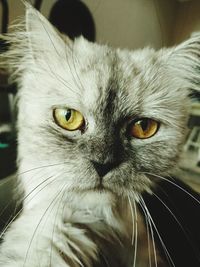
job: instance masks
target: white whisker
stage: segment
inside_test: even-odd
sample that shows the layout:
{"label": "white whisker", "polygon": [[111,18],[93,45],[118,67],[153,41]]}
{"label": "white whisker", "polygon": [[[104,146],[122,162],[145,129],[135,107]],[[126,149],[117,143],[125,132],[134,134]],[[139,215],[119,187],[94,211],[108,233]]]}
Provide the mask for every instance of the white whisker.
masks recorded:
{"label": "white whisker", "polygon": [[[145,211],[141,205],[140,203],[139,203],[143,211],[145,218],[145,222],[147,234],[148,250],[149,266],[150,267],[152,266],[151,261],[151,246],[150,239],[149,220],[148,216],[147,216]],[[152,238],[153,240],[153,236],[151,232]]]}
{"label": "white whisker", "polygon": [[128,202],[130,207],[132,222],[132,232],[131,243],[133,246],[134,242],[134,238],[135,228],[134,230],[135,226],[134,228],[135,222],[135,220],[133,210],[132,204],[130,198],[130,196],[128,196]]}
{"label": "white whisker", "polygon": [[25,255],[25,258],[24,262],[23,267],[25,267],[26,261],[27,261],[29,252],[34,239],[35,237],[36,239],[36,234],[43,221],[45,217],[46,215],[47,217],[48,212],[51,212],[59,200],[60,194],[63,193],[63,189],[67,186],[66,185],[65,183],[55,194],[52,198],[53,199],[45,210],[41,217],[40,218],[38,223],[37,224],[36,228],[35,228],[32,236],[30,241]]}
{"label": "white whisker", "polygon": [[135,241],[134,256],[134,262],[133,266],[136,267],[137,255],[138,239],[138,222],[137,211],[135,201],[134,199],[133,203],[134,209],[135,221],[134,219],[135,223],[135,232],[134,237]]}
{"label": "white whisker", "polygon": [[[54,241],[54,237],[55,229],[56,225],[58,225],[56,222],[60,209],[61,210],[60,208],[62,203],[62,215],[63,213],[64,208],[65,206],[65,202],[64,204],[63,199],[66,195],[66,193],[64,189],[63,191],[62,189],[63,193],[59,201],[58,208],[57,206],[57,211],[55,215],[53,227],[52,234],[52,239],[51,237],[52,243],[51,241],[50,257],[49,267],[51,267],[52,258],[52,254]],[[60,222],[61,222],[61,220],[57,221]],[[64,188],[65,189],[66,185]]]}
{"label": "white whisker", "polygon": [[[134,198],[131,202],[130,196],[128,196],[128,200],[130,208],[132,221],[132,232],[131,243],[134,247],[134,251],[133,266],[134,267],[136,266],[137,256],[138,237],[138,225],[137,225],[138,223],[137,210]],[[133,207],[132,205],[133,202]]]}
{"label": "white whisker", "polygon": [[170,213],[173,217],[177,223],[183,231],[186,236],[187,236],[187,234],[182,225],[179,221],[175,215],[170,209],[164,202],[157,194],[153,193],[153,194],[163,205]]}
{"label": "white whisker", "polygon": [[[0,239],[1,239],[9,227],[19,215],[22,212],[23,208],[23,206],[15,215],[9,223],[5,226],[0,235]],[[29,192],[22,200],[22,201],[26,200],[30,195],[31,197],[31,194],[35,192],[36,188],[37,189],[47,181],[51,178],[53,177],[52,176],[48,177],[48,178],[44,180]],[[52,180],[46,184],[28,200],[27,204],[31,202],[31,200],[33,200],[35,196],[39,193],[50,184],[54,182],[55,181],[54,179]]]}
{"label": "white whisker", "polygon": [[166,178],[159,175],[157,175],[152,173],[146,172],[144,172],[142,173],[147,174],[153,176],[157,178],[161,178],[160,179],[165,181],[171,184],[179,189],[183,192],[185,193],[190,197],[196,202],[199,204],[200,204],[200,200],[199,200],[195,197],[189,192],[185,189],[171,180]]}
{"label": "white whisker", "polygon": [[163,248],[166,255],[173,266],[175,267],[175,265],[165,244],[158,230],[150,213],[146,205],[146,204],[143,199],[141,195],[140,200],[140,202],[145,210],[147,215],[151,222],[151,223],[155,230],[157,234]]}
{"label": "white whisker", "polygon": [[[71,63],[70,65],[67,54],[67,46],[65,44],[65,57],[67,65],[70,70],[73,80],[75,84],[79,89],[81,92],[84,89],[81,82],[80,81],[79,77],[77,73],[75,64],[73,56],[73,48],[70,46],[68,46],[69,50],[70,48],[72,60],[75,73],[81,86],[81,88],[79,85],[77,81],[73,71],[71,67]],[[77,92],[79,96],[81,96],[79,92]]]}
{"label": "white whisker", "polygon": [[[150,227],[150,231],[152,240],[153,249],[154,257],[154,262],[156,267],[157,267],[157,256],[155,242],[154,234],[152,224],[150,219],[146,211],[141,202],[139,202],[139,204],[142,209],[145,216],[147,227],[148,225],[148,232],[149,230]],[[149,233],[147,234],[148,242],[148,249],[149,257],[150,267],[151,265],[151,253],[150,238]]]}

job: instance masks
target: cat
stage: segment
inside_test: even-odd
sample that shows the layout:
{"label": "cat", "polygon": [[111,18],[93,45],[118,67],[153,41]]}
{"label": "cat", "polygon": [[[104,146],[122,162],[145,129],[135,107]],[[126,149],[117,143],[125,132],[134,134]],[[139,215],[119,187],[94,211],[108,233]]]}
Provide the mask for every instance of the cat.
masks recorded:
{"label": "cat", "polygon": [[[17,121],[18,141],[18,167],[16,195],[22,196],[23,208],[12,220],[2,233],[3,242],[0,248],[0,267],[58,267],[99,266],[125,267],[134,266],[141,267],[152,266],[199,266],[200,244],[189,259],[195,258],[192,265],[188,265],[186,256],[183,249],[184,245],[191,236],[188,226],[196,216],[195,212],[199,209],[199,196],[181,182],[171,176],[177,165],[186,134],[190,100],[188,96],[191,89],[199,91],[199,81],[200,34],[196,34],[188,40],[177,46],[156,51],[150,47],[134,51],[112,48],[108,46],[91,43],[81,37],[73,41],[60,33],[35,9],[26,3],[26,15],[22,22],[16,26],[15,31],[4,37],[10,45],[10,50],[1,56],[2,65],[8,64],[12,80],[18,83],[17,103],[18,109]],[[180,216],[187,208],[186,201],[195,208],[191,210],[193,218],[186,224],[187,215]],[[194,232],[191,246],[186,247],[193,251],[198,233]],[[172,224],[177,224],[178,230],[172,232]],[[175,252],[175,244],[180,247]],[[180,239],[186,232],[186,238]],[[179,263],[182,256],[183,262]]]}

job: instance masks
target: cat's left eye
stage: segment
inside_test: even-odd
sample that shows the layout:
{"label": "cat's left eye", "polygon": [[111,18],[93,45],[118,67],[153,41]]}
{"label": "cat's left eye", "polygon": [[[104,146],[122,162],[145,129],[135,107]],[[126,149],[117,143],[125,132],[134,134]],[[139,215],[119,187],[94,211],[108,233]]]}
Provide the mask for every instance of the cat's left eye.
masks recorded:
{"label": "cat's left eye", "polygon": [[159,128],[160,123],[152,119],[148,118],[142,118],[137,120],[136,120],[132,123],[131,124],[129,130],[130,128],[130,132],[129,132],[131,136],[140,139],[146,139],[151,137],[154,135],[155,135]]}
{"label": "cat's left eye", "polygon": [[83,115],[78,111],[73,109],[65,108],[55,108],[53,112],[54,119],[57,125],[69,131],[81,130],[84,128],[85,122]]}

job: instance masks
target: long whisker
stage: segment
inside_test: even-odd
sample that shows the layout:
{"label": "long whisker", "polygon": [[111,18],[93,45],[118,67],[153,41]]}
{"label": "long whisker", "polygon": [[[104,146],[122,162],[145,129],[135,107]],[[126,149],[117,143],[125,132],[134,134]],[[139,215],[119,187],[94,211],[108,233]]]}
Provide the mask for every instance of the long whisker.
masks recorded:
{"label": "long whisker", "polygon": [[[0,239],[1,239],[9,227],[12,223],[19,215],[22,211],[23,210],[23,206],[15,215],[9,223],[5,226],[0,235]],[[23,201],[30,196],[33,192],[47,181],[53,177],[51,176],[50,176],[39,184],[26,195],[22,200]],[[27,203],[30,203],[33,198],[40,192],[50,184],[53,182],[55,182],[54,178],[53,180],[52,180],[48,183],[43,186],[37,193],[36,191],[36,194],[32,196]]]}
{"label": "long whisker", "polygon": [[[35,190],[39,188],[42,185],[53,177],[53,180],[44,185],[41,189],[32,196],[27,203],[31,203],[29,202],[41,191],[46,187],[52,183],[55,179],[52,175],[50,176],[38,184],[25,196],[21,199],[20,198],[20,203],[21,203],[28,198],[31,194],[35,192]],[[0,236],[0,240],[4,234],[7,230],[8,228],[15,219],[16,219],[23,209],[23,207],[16,213],[12,213],[16,215],[13,218],[13,215],[10,216],[6,223],[6,225],[2,231],[1,230]],[[66,163],[67,162],[63,162],[63,163],[50,164],[48,165],[36,167],[27,171],[23,172],[23,174],[26,173],[36,170],[40,170],[42,168],[46,168],[54,166],[62,165]],[[4,212],[9,205],[10,203],[11,205],[12,200],[9,201],[9,202],[3,210],[2,212]],[[31,181],[27,182],[30,186],[30,182]],[[12,220],[9,219],[12,218]],[[18,175],[20,175],[19,173]]]}
{"label": "long whisker", "polygon": [[[62,62],[63,62],[62,60],[62,56],[59,52],[51,37],[44,24],[38,15],[38,19],[39,19],[42,26],[47,36],[55,51],[59,59],[60,57],[61,61]],[[72,91],[73,92],[74,92],[71,87],[68,86],[67,81],[62,78],[64,77],[62,77],[54,72],[51,67],[48,63],[46,60],[46,62],[50,71],[52,75],[66,87]]]}
{"label": "long whisker", "polygon": [[[153,193],[153,194],[162,204],[169,212],[180,227],[185,235],[188,241],[190,242],[191,246],[192,247],[193,247],[192,243],[188,234],[185,230],[183,226],[172,211],[170,209],[164,202],[157,194]],[[198,257],[200,260],[199,256]]]}
{"label": "long whisker", "polygon": [[[74,77],[74,73],[71,67],[71,63],[70,65],[67,54],[67,49],[67,45],[65,45],[65,56],[67,65],[72,75],[73,80],[76,86],[81,90],[83,89],[82,83],[81,83],[78,75],[76,70],[75,63],[73,59],[73,48],[70,46],[68,46],[68,48],[69,48],[71,52],[71,56],[73,61],[73,65],[75,72],[75,73],[77,77],[79,82],[80,82],[81,86],[81,88],[77,81],[75,75]],[[81,96],[80,92],[79,94],[78,92],[79,96]]]}
{"label": "long whisker", "polygon": [[34,239],[39,228],[43,220],[47,214],[47,213],[50,209],[51,212],[50,208],[53,209],[59,200],[60,195],[63,191],[63,190],[66,186],[66,184],[65,184],[60,188],[59,192],[57,191],[55,195],[54,195],[52,199],[53,199],[45,210],[38,223],[34,231],[28,246],[26,253],[24,262],[23,267],[25,267],[26,262],[28,257],[29,252]]}
{"label": "long whisker", "polygon": [[135,230],[134,227],[135,229],[134,224],[135,226],[134,220],[134,216],[132,204],[130,198],[129,194],[128,197],[128,202],[130,207],[132,222],[132,232],[131,243],[133,246],[134,242],[134,234]]}
{"label": "long whisker", "polygon": [[69,162],[67,161],[59,163],[54,163],[46,165],[38,166],[28,170],[26,170],[17,174],[19,175],[17,176],[28,173],[29,172],[43,168],[55,167],[56,166],[63,165]]}
{"label": "long whisker", "polygon": [[[51,76],[52,78],[56,78],[57,81],[61,83],[61,84],[65,86],[64,87],[68,88],[71,92],[75,92],[76,91],[72,90],[72,85],[70,83],[57,73],[54,72],[50,64],[46,61],[46,63],[48,67],[48,69],[43,67],[41,64],[38,64],[40,68],[40,72],[38,69],[36,70],[33,69],[32,72],[33,75],[37,74],[41,74],[48,73],[48,76]],[[53,98],[54,97],[50,97],[46,95],[46,96],[42,98]],[[40,95],[40,100],[42,97]],[[34,98],[37,99],[37,97]]]}
{"label": "long whisker", "polygon": [[186,236],[187,236],[187,234],[182,225],[179,221],[175,215],[170,209],[159,196],[155,193],[152,194],[162,203],[162,204],[170,213],[173,217],[177,223],[183,231]]}
{"label": "long whisker", "polygon": [[[59,210],[60,205],[63,199],[64,194],[65,196],[65,191],[63,190],[62,189],[63,193],[61,199],[60,198],[58,206],[55,216],[53,226],[52,236],[51,243],[50,255],[50,259],[49,266],[51,266],[52,255],[53,243],[53,237],[55,229],[55,224]],[[39,237],[41,235],[46,225],[48,219],[47,215],[46,218],[43,224],[43,228],[42,226],[41,229],[40,233],[38,233]],[[50,209],[52,210],[49,210],[49,213],[53,210],[54,206]],[[40,260],[38,260],[38,263],[40,267]]]}
{"label": "long whisker", "polygon": [[[34,189],[30,191],[28,195],[24,196],[21,200],[20,198],[20,203],[21,203],[29,196],[39,187],[47,181],[53,176],[51,174],[51,176],[44,180],[35,187]],[[13,216],[15,214],[18,216],[18,215],[22,210],[21,208],[20,211],[16,214],[16,210],[18,210],[18,208],[19,204],[16,204],[15,211],[10,216],[6,223],[5,221],[6,226],[8,226],[9,221],[10,223],[14,221],[12,219],[10,222],[10,220]],[[5,207],[1,210],[0,215],[1,216],[13,202],[13,199],[9,200],[9,201]],[[29,178],[31,179],[27,178],[26,177],[26,181],[29,186],[31,185],[31,181],[30,181],[34,176],[34,179],[37,174],[34,174],[34,175]],[[35,168],[36,169],[32,169],[33,172],[33,170],[37,170],[39,169],[40,173],[41,172],[41,168]],[[10,182],[10,180],[9,178],[7,182]],[[15,220],[16,217],[12,218]],[[46,167],[50,167],[48,166],[43,166]],[[36,195],[35,193],[34,197]],[[32,197],[31,200],[33,199]],[[1,235],[0,237],[1,239]],[[4,233],[4,230],[3,231]]]}
{"label": "long whisker", "polygon": [[105,254],[104,256],[101,252],[100,254],[103,258],[105,262],[107,267],[111,267],[111,266],[108,261],[106,257],[105,258]]}
{"label": "long whisker", "polygon": [[4,186],[5,184],[9,183],[11,179],[9,179],[8,177],[0,181],[0,186]]}
{"label": "long whisker", "polygon": [[[58,57],[62,59],[62,55],[59,54],[59,52],[56,47],[55,44],[54,44],[52,39],[50,35],[45,27],[45,26],[42,22],[41,20],[40,20],[43,27],[49,39],[55,50],[57,55],[58,55]],[[71,73],[76,84],[77,85],[78,85],[71,69],[71,67],[67,60],[67,62],[69,67],[71,71]],[[66,86],[66,85],[65,81],[66,82],[63,78],[59,76],[59,78],[63,81],[65,86]],[[74,92],[70,87],[69,89]],[[67,58],[67,57],[66,55],[66,60]],[[72,52],[73,54],[73,49]],[[50,67],[49,64],[48,66]],[[79,95],[81,96],[80,93]],[[66,45],[65,46],[66,48]]]}
{"label": "long whisker", "polygon": [[72,61],[74,69],[76,76],[81,88],[80,89],[84,90],[84,87],[78,74],[77,71],[75,63],[74,58],[76,59],[77,62],[78,60],[77,56],[76,58],[75,58],[74,51],[74,49],[72,49]]}
{"label": "long whisker", "polygon": [[56,212],[53,226],[52,235],[52,239],[50,253],[50,258],[49,267],[51,267],[52,259],[52,255],[53,247],[54,239],[53,241],[55,231],[56,223],[56,222],[60,208],[61,204],[63,204],[62,211],[62,215],[63,213],[64,206],[63,199],[66,193],[64,189],[63,192],[63,193],[61,197],[57,208],[57,212]]}
{"label": "long whisker", "polygon": [[51,67],[50,64],[47,63],[47,60],[46,62],[50,71],[53,76],[67,88],[74,93],[76,92],[68,85],[67,81],[63,79],[63,77],[54,72]]}
{"label": "long whisker", "polygon": [[[130,208],[132,221],[132,231],[131,244],[134,245],[134,252],[133,265],[134,267],[136,266],[137,254],[138,238],[138,227],[137,223],[138,223],[137,211],[136,207],[135,200],[131,201],[129,194],[128,196],[127,196]],[[133,201],[133,206],[132,204]]]}
{"label": "long whisker", "polygon": [[134,233],[135,241],[134,256],[134,262],[133,266],[136,267],[137,256],[138,240],[138,222],[137,211],[135,201],[134,199],[133,204],[134,208],[134,212],[135,220],[134,219],[135,223],[135,235]]}
{"label": "long whisker", "polygon": [[171,184],[181,190],[181,191],[185,193],[190,197],[196,202],[199,204],[200,204],[200,200],[199,200],[195,197],[189,192],[185,189],[171,180],[168,179],[159,175],[154,174],[152,173],[146,172],[142,172],[142,173],[154,176],[155,177],[165,181]]}
{"label": "long whisker", "polygon": [[165,253],[166,253],[166,255],[169,260],[174,267],[175,267],[175,265],[165,244],[160,234],[159,233],[159,232],[150,213],[147,207],[145,202],[142,197],[141,195],[140,198],[140,202],[145,210],[147,215],[151,222],[156,232],[161,243]]}
{"label": "long whisker", "polygon": [[[151,267],[151,245],[150,240],[149,225],[148,218],[145,212],[143,210],[144,214],[146,227],[147,232],[147,236],[148,250],[149,263],[149,267]],[[153,235],[152,237],[152,241],[154,239]]]}
{"label": "long whisker", "polygon": [[146,223],[148,231],[147,230],[148,245],[149,261],[150,267],[151,267],[151,249],[150,240],[149,229],[150,227],[150,231],[152,239],[153,250],[154,254],[154,258],[155,266],[157,267],[157,256],[155,242],[153,229],[152,225],[151,220],[150,220],[148,215],[142,204],[139,201],[139,204],[142,209],[145,216]]}
{"label": "long whisker", "polygon": [[[7,203],[0,212],[0,218],[2,215],[11,204],[12,202],[13,204],[13,199],[11,199],[11,200],[7,202]],[[10,179],[8,179],[7,183],[11,182],[10,181]],[[1,185],[1,184],[0,183],[0,185]]]}

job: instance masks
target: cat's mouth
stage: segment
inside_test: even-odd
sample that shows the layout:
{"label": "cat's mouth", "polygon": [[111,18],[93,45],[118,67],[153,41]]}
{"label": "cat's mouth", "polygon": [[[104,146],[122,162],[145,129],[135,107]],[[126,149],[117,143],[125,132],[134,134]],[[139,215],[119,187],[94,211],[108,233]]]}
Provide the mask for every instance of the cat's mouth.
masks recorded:
{"label": "cat's mouth", "polygon": [[108,166],[104,167],[104,173],[96,170],[102,166],[96,166],[96,168],[90,163],[87,167],[86,171],[83,176],[77,175],[78,180],[74,181],[73,179],[72,190],[81,193],[94,192],[102,194],[105,193],[109,193],[116,196],[121,197],[125,197],[131,194],[137,194],[147,190],[151,183],[150,179],[144,175],[142,175],[134,169],[130,162],[124,161],[117,165],[116,165],[108,170]]}
{"label": "cat's mouth", "polygon": [[[98,180],[94,186],[94,187],[89,190],[91,190],[95,192],[102,193],[110,193],[114,195],[118,195],[119,191],[122,191],[126,188],[122,188],[120,189],[117,182],[116,183],[114,176],[115,178],[114,171],[112,174],[111,172],[102,177],[98,176]],[[115,183],[115,187],[114,185]]]}
{"label": "cat's mouth", "polygon": [[114,193],[114,191],[108,187],[106,186],[105,185],[102,178],[99,178],[99,180],[94,187],[89,190],[91,190],[95,192],[103,193],[107,192]]}
{"label": "cat's mouth", "polygon": [[94,187],[93,188],[94,191],[97,191],[101,193],[107,192],[111,193],[120,197],[123,196],[127,196],[131,194],[137,194],[145,191],[149,191],[149,189],[152,185],[153,181],[146,176],[135,172],[129,172],[124,174],[124,168],[126,168],[126,164],[121,164],[120,166],[115,168],[109,172],[104,176],[98,176]]}

